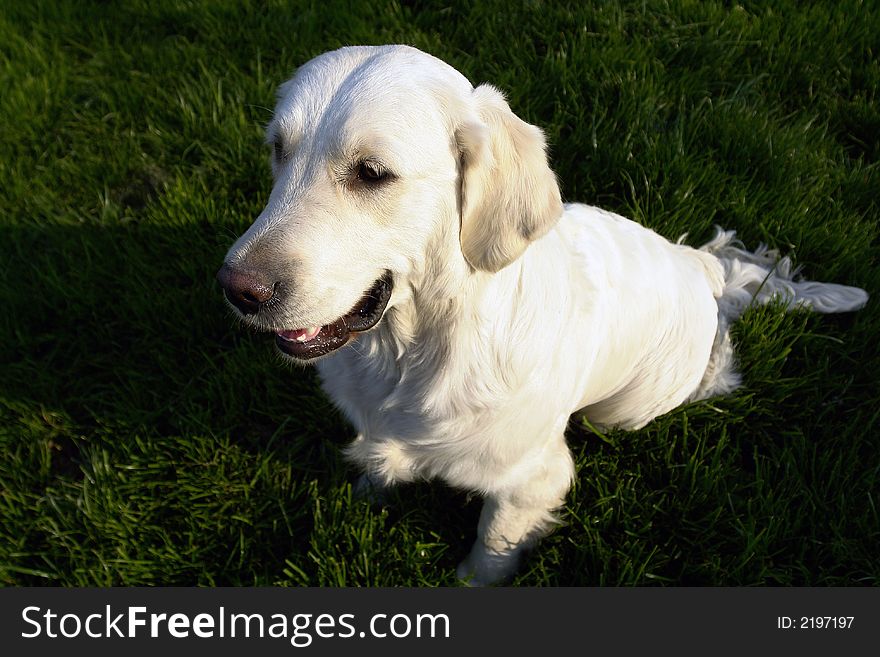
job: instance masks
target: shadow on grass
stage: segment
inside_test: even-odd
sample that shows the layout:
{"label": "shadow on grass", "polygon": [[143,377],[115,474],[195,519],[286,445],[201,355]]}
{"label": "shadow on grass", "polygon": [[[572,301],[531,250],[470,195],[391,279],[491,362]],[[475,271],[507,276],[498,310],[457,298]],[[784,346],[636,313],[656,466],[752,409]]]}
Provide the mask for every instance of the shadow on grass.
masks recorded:
{"label": "shadow on grass", "polygon": [[11,250],[6,255],[7,285],[0,289],[0,301],[6,311],[2,323],[2,357],[7,374],[0,385],[3,398],[60,410],[82,423],[101,421],[124,426],[149,426],[166,433],[204,428],[205,419],[224,428],[261,406],[270,398],[269,389],[289,400],[315,386],[310,369],[286,372],[271,360],[270,340],[238,330],[212,277],[221,259],[227,232],[208,225],[185,228],[158,228],[139,223],[121,226],[14,227],[7,233]]}
{"label": "shadow on grass", "polygon": [[[212,277],[225,249],[226,232],[209,225],[169,229],[134,223],[124,226],[14,227],[7,232],[6,274],[0,297],[4,312],[0,325],[0,408],[4,417],[5,479],[21,513],[19,535],[32,533],[34,541],[22,551],[52,553],[53,531],[38,527],[46,514],[41,501],[54,495],[68,532],[84,531],[83,543],[102,543],[101,535],[131,532],[142,519],[124,517],[133,505],[163,529],[160,542],[203,525],[206,535],[217,522],[189,508],[211,497],[214,512],[223,518],[223,496],[228,496],[228,515],[242,514],[242,524],[268,523],[270,516],[291,518],[292,527],[266,535],[268,553],[257,557],[269,571],[292,552],[306,552],[301,529],[308,521],[307,494],[300,482],[318,479],[319,487],[330,488],[344,474],[336,449],[350,430],[318,393],[312,370],[286,371],[272,354],[271,340],[237,330]],[[105,499],[100,514],[83,497],[88,486],[116,499]],[[279,508],[234,507],[250,497],[272,499]],[[183,512],[196,514],[182,523],[178,516]],[[92,514],[79,522],[71,518]]]}

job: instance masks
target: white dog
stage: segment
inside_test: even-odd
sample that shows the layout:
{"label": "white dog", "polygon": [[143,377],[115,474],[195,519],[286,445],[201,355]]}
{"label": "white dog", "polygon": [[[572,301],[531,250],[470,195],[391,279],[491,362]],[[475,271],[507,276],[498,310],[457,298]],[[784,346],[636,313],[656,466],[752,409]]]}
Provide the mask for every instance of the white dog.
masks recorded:
{"label": "white dog", "polygon": [[728,326],[750,304],[778,296],[821,312],[844,312],[862,307],[868,294],[857,288],[792,280],[789,261],[765,249],[747,253],[723,230],[700,250],[672,243],[626,218],[585,205],[564,205],[546,157],[543,132],[515,117],[499,91],[485,84],[475,88],[458,72],[438,59],[407,46],[341,48],[308,62],[280,90],[276,111],[267,131],[275,183],[266,208],[230,250],[218,275],[227,297],[250,325],[275,333],[278,348],[296,362],[316,362],[326,391],[359,432],[347,452],[372,486],[434,478],[485,496],[475,545],[457,573],[474,585],[502,581],[514,572],[521,552],[550,529],[575,473],[564,435],[570,415],[582,411],[595,425],[637,428],[683,403],[733,391],[738,384]]}

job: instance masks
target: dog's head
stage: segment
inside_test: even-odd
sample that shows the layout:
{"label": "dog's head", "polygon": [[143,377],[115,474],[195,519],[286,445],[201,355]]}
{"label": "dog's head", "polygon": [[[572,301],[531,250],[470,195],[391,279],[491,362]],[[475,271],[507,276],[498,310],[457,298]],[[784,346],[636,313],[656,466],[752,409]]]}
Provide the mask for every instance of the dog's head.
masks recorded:
{"label": "dog's head", "polygon": [[320,56],[300,68],[295,77],[281,86],[274,116],[267,128],[267,141],[271,147],[274,186],[264,211],[230,249],[218,276],[229,302],[255,327],[276,332],[279,349],[298,360],[312,360],[345,345],[355,335],[376,325],[385,313],[428,277],[477,271],[496,272],[517,258],[531,241],[545,234],[563,211],[556,180],[547,163],[543,132],[515,117],[499,91],[486,84],[475,89],[459,72],[437,59],[407,46],[343,48]]}

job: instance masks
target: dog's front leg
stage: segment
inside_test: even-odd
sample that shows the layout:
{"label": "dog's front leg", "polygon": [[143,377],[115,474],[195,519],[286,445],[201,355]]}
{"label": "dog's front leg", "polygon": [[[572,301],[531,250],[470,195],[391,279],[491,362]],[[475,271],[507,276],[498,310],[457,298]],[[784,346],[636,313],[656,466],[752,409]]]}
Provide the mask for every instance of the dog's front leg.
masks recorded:
{"label": "dog's front leg", "polygon": [[510,470],[517,473],[511,485],[486,496],[478,525],[477,539],[468,557],[458,566],[457,576],[472,586],[482,586],[504,582],[515,574],[522,554],[550,531],[557,521],[554,511],[563,505],[565,496],[569,489],[574,472],[574,463],[562,436],[544,449],[537,459],[530,457],[523,476],[523,463],[519,463]]}

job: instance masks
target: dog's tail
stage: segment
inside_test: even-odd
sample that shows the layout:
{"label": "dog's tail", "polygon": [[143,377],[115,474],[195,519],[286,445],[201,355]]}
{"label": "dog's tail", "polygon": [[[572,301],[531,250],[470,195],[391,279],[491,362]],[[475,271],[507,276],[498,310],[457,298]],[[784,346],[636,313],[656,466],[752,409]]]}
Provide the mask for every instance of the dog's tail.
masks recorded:
{"label": "dog's tail", "polygon": [[789,308],[805,308],[822,313],[839,313],[857,310],[864,306],[869,298],[867,292],[859,288],[831,283],[809,281],[799,278],[799,268],[793,268],[791,260],[762,244],[754,251],[747,251],[736,237],[734,231],[728,231],[718,228],[715,237],[699,249],[713,255],[720,261],[724,269],[724,284],[722,294],[718,301],[720,314],[731,322],[739,316],[752,304],[763,304],[776,299]]}
{"label": "dog's tail", "polygon": [[721,296],[717,296],[718,312],[718,328],[710,359],[703,380],[690,399],[695,400],[729,393],[740,385],[741,378],[735,366],[734,352],[729,327],[749,306],[778,300],[789,309],[800,307],[823,313],[837,313],[857,310],[866,304],[869,295],[862,289],[838,284],[802,280],[788,257],[780,257],[778,252],[762,244],[754,251],[748,251],[735,236],[735,232],[718,228],[713,240],[700,247],[700,251],[713,255],[723,268],[723,282],[718,287]]}

